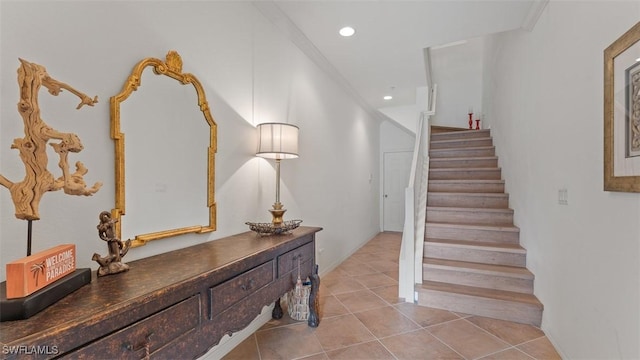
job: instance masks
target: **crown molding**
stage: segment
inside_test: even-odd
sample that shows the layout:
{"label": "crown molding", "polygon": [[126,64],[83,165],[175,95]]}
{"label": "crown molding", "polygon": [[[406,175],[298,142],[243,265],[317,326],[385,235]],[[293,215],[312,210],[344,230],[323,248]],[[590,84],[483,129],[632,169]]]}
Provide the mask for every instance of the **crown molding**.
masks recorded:
{"label": "crown molding", "polygon": [[527,15],[525,19],[522,24],[521,28],[527,31],[532,31],[537,23],[544,10],[546,6],[549,2],[549,0],[534,0],[532,3]]}

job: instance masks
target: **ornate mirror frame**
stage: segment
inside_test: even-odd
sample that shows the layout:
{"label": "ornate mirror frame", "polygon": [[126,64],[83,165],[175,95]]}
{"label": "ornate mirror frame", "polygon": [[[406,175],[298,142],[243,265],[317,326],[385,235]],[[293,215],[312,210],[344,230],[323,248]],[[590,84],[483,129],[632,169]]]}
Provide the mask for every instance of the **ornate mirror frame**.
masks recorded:
{"label": "ornate mirror frame", "polygon": [[215,231],[216,227],[215,178],[215,154],[217,150],[217,126],[210,112],[203,88],[199,80],[189,73],[182,73],[182,59],[176,51],[169,51],[166,56],[166,62],[156,58],[145,58],[135,65],[122,90],[119,94],[110,98],[111,126],[111,136],[115,143],[115,207],[112,211],[112,218],[117,220],[115,228],[116,236],[121,239],[121,217],[126,214],[125,199],[125,137],[121,130],[120,108],[122,103],[141,85],[142,74],[146,67],[151,67],[156,75],[163,75],[175,79],[182,85],[193,84],[197,94],[198,105],[210,129],[210,138],[207,157],[207,204],[209,211],[209,224],[184,227],[136,235],[132,242],[133,247],[144,245],[149,241],[190,233],[203,233]]}

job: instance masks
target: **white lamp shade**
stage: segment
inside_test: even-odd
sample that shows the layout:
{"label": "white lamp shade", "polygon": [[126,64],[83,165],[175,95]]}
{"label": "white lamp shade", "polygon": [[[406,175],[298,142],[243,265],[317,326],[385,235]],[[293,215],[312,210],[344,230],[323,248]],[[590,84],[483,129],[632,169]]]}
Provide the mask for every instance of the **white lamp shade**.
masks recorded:
{"label": "white lamp shade", "polygon": [[257,125],[258,145],[256,155],[262,157],[272,159],[290,159],[298,157],[298,127],[294,125],[283,123],[265,123]]}

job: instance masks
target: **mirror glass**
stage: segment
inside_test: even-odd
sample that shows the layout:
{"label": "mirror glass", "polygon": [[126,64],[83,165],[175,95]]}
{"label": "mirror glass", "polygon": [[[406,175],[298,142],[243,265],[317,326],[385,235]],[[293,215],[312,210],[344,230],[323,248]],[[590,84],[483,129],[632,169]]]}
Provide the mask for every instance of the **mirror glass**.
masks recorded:
{"label": "mirror glass", "polygon": [[112,215],[119,215],[119,235],[122,240],[133,239],[133,246],[140,246],[148,241],[193,232],[206,232],[215,230],[215,204],[213,195],[214,185],[215,124],[210,114],[200,83],[190,74],[181,74],[181,60],[178,68],[171,64],[171,51],[167,57],[167,63],[151,58],[141,61],[134,69],[126,84],[122,94],[127,94],[125,102],[122,96],[112,98],[112,133],[119,134],[116,139],[116,172],[121,168],[122,174],[116,174],[116,206]]}

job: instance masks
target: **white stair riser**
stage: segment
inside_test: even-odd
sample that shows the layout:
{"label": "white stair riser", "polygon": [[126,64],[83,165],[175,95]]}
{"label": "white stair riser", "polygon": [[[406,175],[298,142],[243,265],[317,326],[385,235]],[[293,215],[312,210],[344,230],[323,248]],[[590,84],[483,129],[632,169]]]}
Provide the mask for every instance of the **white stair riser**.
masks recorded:
{"label": "white stair riser", "polygon": [[443,149],[437,150],[431,149],[429,153],[430,158],[446,158],[469,157],[480,157],[495,156],[495,148],[489,147],[490,148],[476,149],[463,148],[449,149]]}
{"label": "white stair riser", "polygon": [[489,129],[483,129],[481,130],[452,132],[434,133],[431,134],[430,139],[432,141],[436,141],[458,139],[481,138],[486,138],[490,136],[490,132]]}
{"label": "white stair riser", "polygon": [[479,208],[483,207],[490,208],[508,208],[508,195],[485,196],[468,193],[449,194],[439,193],[433,193],[429,192],[427,196],[427,206],[456,207],[460,207]]}
{"label": "white stair riser", "polygon": [[426,227],[425,236],[428,238],[450,240],[478,241],[487,242],[507,243],[514,244],[519,244],[519,231],[492,229],[476,229],[460,228],[453,225],[448,227],[436,226],[431,226],[427,222]]}
{"label": "white stair riser", "polygon": [[513,211],[483,211],[480,209],[475,209],[463,210],[465,209],[448,210],[448,208],[443,208],[433,207],[427,209],[426,218],[428,222],[442,222],[447,223],[470,224],[493,225],[502,225],[513,224]]}
{"label": "white stair riser", "polygon": [[457,180],[461,179],[476,180],[501,180],[501,168],[495,168],[463,169],[444,168],[442,169],[429,169],[429,179],[436,180]]}
{"label": "white stair riser", "polygon": [[430,159],[429,165],[431,169],[456,168],[498,168],[498,162],[497,158],[486,158],[480,157],[476,159],[471,158],[455,159]]}
{"label": "white stair riser", "polygon": [[465,247],[449,246],[441,244],[433,244],[425,241],[424,246],[424,256],[434,258],[446,260],[452,260],[481,263],[497,265],[515,266],[526,267],[526,254],[522,252],[501,251],[500,249],[477,247]]}
{"label": "white stair riser", "polygon": [[492,146],[493,144],[491,138],[480,138],[476,139],[462,139],[456,140],[434,141],[430,142],[430,149],[449,149],[454,148],[477,147]]}
{"label": "white stair riser", "polygon": [[428,290],[419,290],[419,297],[418,304],[425,306],[464,313],[529,324],[539,327],[541,325],[542,309],[526,303],[513,302],[459,294]]}
{"label": "white stair riser", "polygon": [[504,183],[491,183],[493,182],[477,183],[451,182],[447,183],[441,182],[441,183],[429,181],[428,186],[428,192],[453,192],[476,193],[504,193],[505,189]]}
{"label": "white stair riser", "polygon": [[498,290],[510,291],[530,294],[533,293],[533,279],[515,277],[492,274],[487,274],[470,272],[463,268],[453,268],[449,269],[439,268],[433,268],[426,264],[423,266],[423,280],[449,283],[454,284],[472,286]]}

